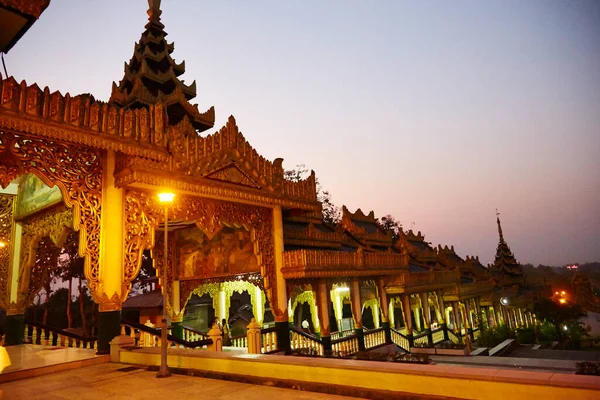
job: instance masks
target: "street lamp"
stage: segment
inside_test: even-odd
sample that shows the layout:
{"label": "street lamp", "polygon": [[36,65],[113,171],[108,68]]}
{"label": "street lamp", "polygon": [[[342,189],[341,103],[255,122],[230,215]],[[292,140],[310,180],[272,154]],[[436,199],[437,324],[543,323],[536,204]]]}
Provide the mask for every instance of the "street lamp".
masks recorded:
{"label": "street lamp", "polygon": [[171,203],[172,205],[175,194],[167,192],[158,193],[159,202],[164,205],[164,256],[162,272],[163,294],[162,324],[161,333],[161,362],[160,369],[156,377],[166,377],[170,376],[167,364],[167,302],[167,290],[168,278],[167,274],[168,266],[167,268],[168,260],[168,208]]}

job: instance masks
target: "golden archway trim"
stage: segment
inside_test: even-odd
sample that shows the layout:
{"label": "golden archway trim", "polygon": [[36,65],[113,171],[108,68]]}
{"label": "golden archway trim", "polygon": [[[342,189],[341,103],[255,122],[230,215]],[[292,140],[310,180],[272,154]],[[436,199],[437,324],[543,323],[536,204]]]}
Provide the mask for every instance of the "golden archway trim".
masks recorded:
{"label": "golden archway trim", "polygon": [[[264,286],[268,293],[272,308],[277,308],[276,292],[272,291],[275,285],[275,254],[273,238],[273,211],[269,208],[213,200],[185,195],[179,195],[174,204],[169,210],[169,219],[188,221],[195,221],[196,225],[211,238],[216,233],[224,226],[242,226],[249,230],[260,269],[260,273],[264,280]],[[132,189],[127,189],[125,195],[125,263],[122,298],[126,298],[131,288],[131,283],[140,271],[143,251],[155,247],[155,230],[164,219],[164,209],[154,194]]]}
{"label": "golden archway trim", "polygon": [[9,302],[9,294],[8,290],[10,285],[9,278],[10,259],[14,240],[13,235],[14,224],[13,223],[13,206],[16,195],[1,194],[0,197],[0,308],[6,309]]}
{"label": "golden archway trim", "polygon": [[67,207],[73,208],[73,229],[80,231],[79,253],[84,259],[84,271],[92,297],[98,302],[99,269],[102,189],[102,158],[100,150],[78,145],[68,144],[36,138],[6,130],[0,130],[0,185],[5,188],[12,181],[20,175],[31,173],[35,174],[49,187],[58,186]]}

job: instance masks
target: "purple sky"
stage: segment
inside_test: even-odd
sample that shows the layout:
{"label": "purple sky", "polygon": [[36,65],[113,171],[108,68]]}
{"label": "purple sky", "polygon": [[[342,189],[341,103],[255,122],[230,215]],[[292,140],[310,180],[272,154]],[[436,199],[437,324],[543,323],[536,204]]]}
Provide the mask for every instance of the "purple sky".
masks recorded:
{"label": "purple sky", "polygon": [[[408,229],[413,224],[434,244],[453,244],[459,256],[478,254],[484,263],[492,261],[497,243],[495,208],[500,210],[505,237],[519,261],[558,265],[571,262],[600,261],[600,2],[596,1],[370,1],[164,1],[161,9],[169,40],[175,42],[174,59],[186,61],[185,81],[197,80],[200,109],[216,106],[218,128],[233,114],[249,142],[268,159],[283,157],[286,169],[301,163],[313,169],[337,205],[374,211],[379,216],[391,213]],[[92,93],[97,99],[108,100],[112,82],[123,78],[123,62],[129,60],[146,21],[146,0],[78,1],[53,0],[41,18],[5,59],[9,74],[63,93]]]}

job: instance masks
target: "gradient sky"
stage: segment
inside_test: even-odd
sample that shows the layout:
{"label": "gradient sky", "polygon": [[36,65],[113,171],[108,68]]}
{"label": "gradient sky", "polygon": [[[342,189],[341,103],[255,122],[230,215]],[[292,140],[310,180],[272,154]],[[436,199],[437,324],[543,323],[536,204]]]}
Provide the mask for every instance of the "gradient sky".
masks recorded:
{"label": "gradient sky", "polygon": [[[332,193],[334,204],[374,211],[379,216],[392,213],[407,228],[421,230],[432,244],[453,244],[459,256],[478,254],[483,262],[492,262],[498,239],[494,209],[499,208],[505,237],[519,261],[557,265],[573,262],[600,261],[600,1],[330,1],[162,1],[162,20],[175,46],[174,59],[186,61],[185,82],[197,81],[200,109],[216,106],[216,129],[233,113],[245,137],[266,158],[283,157],[285,169],[301,164],[315,170],[323,186]],[[90,92],[99,100],[108,100],[112,81],[118,81],[147,20],[145,0],[53,0],[41,18],[5,58],[9,75],[73,95]]]}

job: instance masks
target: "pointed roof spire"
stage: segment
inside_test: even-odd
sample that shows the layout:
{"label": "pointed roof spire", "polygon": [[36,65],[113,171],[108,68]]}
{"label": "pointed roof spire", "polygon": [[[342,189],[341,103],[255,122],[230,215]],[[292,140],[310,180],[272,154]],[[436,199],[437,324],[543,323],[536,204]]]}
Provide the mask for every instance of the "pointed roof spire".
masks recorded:
{"label": "pointed roof spire", "polygon": [[134,47],[134,53],[129,63],[125,64],[123,79],[117,84],[113,83],[110,101],[124,107],[135,108],[141,108],[161,102],[167,109],[168,121],[170,125],[175,125],[185,119],[199,132],[212,128],[215,120],[214,107],[203,113],[199,112],[197,105],[192,105],[189,101],[196,96],[196,85],[195,81],[190,85],[186,85],[179,77],[185,73],[185,62],[177,64],[171,56],[174,49],[173,43],[168,44],[165,38],[167,34],[164,30],[164,26],[160,21],[161,11],[160,6],[161,0],[148,0],[148,21],[139,41]]}
{"label": "pointed roof spire", "polygon": [[496,210],[497,222],[499,235],[500,241],[500,242],[504,242],[503,234],[500,220],[499,219],[499,213],[497,208]]}

